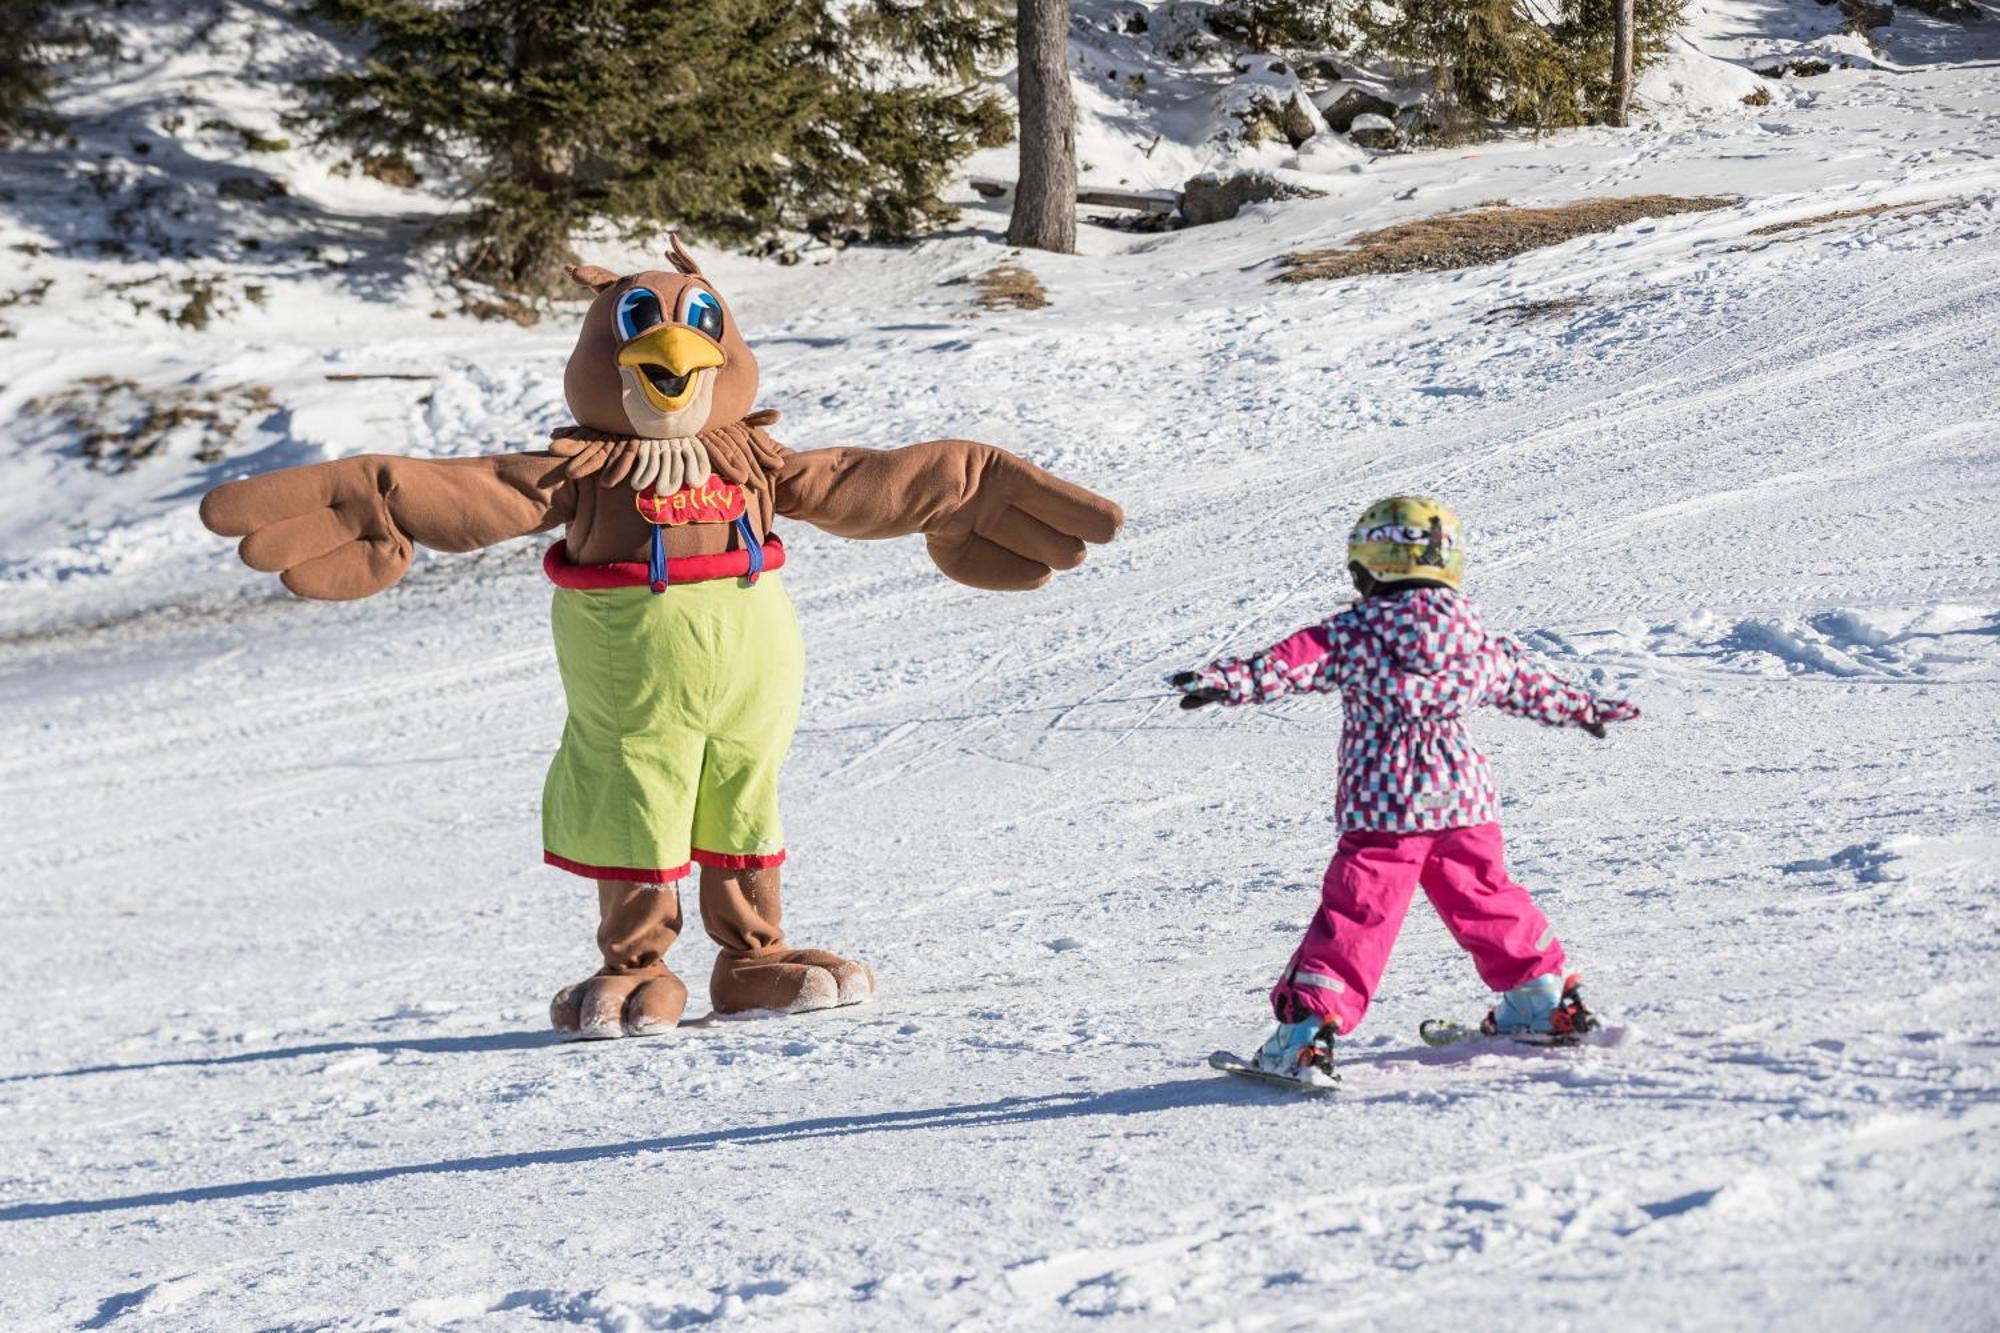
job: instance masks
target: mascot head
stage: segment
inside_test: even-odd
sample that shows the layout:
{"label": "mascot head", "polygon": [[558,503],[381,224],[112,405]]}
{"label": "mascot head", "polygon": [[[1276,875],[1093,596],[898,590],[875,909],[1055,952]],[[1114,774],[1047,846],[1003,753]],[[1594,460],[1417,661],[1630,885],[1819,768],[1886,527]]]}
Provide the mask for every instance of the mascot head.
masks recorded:
{"label": "mascot head", "polygon": [[737,421],[752,409],[758,386],[758,365],[726,305],[675,236],[667,253],[673,271],[652,270],[621,277],[595,265],[571,266],[570,276],[597,292],[565,370],[564,387],[568,405],[578,424],[607,434],[662,439],[685,437]]}

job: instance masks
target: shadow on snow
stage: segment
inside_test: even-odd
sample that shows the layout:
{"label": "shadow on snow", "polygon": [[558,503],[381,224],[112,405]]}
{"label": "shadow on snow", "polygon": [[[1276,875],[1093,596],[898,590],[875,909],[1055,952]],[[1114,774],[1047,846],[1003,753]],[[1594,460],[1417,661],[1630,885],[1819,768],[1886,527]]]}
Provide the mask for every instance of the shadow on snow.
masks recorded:
{"label": "shadow on snow", "polygon": [[412,1177],[497,1171],[609,1161],[657,1153],[686,1152],[733,1146],[759,1146],[910,1130],[977,1129],[1087,1117],[1140,1115],[1213,1105],[1266,1101],[1291,1095],[1217,1077],[1199,1076],[1125,1089],[1007,1097],[976,1104],[802,1119],[773,1125],[739,1127],[586,1146],[446,1159],[437,1161],[226,1183],[97,1199],[51,1201],[0,1206],[0,1223],[110,1212],[201,1202],[299,1193],[329,1187],[366,1184]]}

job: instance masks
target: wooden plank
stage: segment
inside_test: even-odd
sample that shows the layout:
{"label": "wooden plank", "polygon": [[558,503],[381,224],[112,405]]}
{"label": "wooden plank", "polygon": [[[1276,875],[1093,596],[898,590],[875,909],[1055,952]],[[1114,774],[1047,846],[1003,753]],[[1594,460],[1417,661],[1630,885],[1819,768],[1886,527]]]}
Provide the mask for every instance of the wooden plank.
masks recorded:
{"label": "wooden plank", "polygon": [[[1174,212],[1180,205],[1180,192],[1171,190],[1139,190],[1110,187],[1084,186],[1077,190],[1078,205],[1123,209],[1152,214],[1166,214]],[[985,199],[1003,199],[1012,196],[1014,183],[993,177],[973,176],[969,182],[974,191]]]}
{"label": "wooden plank", "polygon": [[1125,209],[1148,213],[1169,214],[1180,207],[1179,192],[1112,189],[1089,187],[1078,191],[1078,204]]}

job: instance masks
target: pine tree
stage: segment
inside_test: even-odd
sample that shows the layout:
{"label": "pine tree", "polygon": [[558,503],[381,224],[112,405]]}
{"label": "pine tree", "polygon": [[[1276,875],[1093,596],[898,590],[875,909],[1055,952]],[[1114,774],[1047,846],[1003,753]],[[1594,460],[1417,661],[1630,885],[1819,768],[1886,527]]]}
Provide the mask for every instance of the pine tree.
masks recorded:
{"label": "pine tree", "polygon": [[1429,106],[1434,132],[1449,139],[1464,135],[1476,125],[1520,122],[1544,128],[1575,122],[1565,107],[1563,57],[1551,35],[1528,16],[1517,0],[1404,0],[1389,15],[1365,14],[1360,19],[1370,43],[1385,55],[1427,70],[1433,79]]}
{"label": "pine tree", "polygon": [[1204,22],[1216,35],[1258,52],[1344,50],[1355,35],[1354,12],[1358,7],[1354,0],[1228,0],[1213,7]]}
{"label": "pine tree", "polygon": [[46,0],[0,0],[0,144],[6,143],[17,134],[43,132],[55,126],[46,104],[49,81],[47,40],[51,9]]}
{"label": "pine tree", "polygon": [[570,232],[602,218],[642,234],[669,225],[711,240],[741,245],[788,227],[854,228],[875,239],[899,239],[950,215],[938,194],[952,166],[974,147],[1005,141],[1010,127],[1000,106],[974,86],[980,61],[1006,46],[1006,0],[454,0],[312,0],[307,13],[373,41],[360,65],[309,81],[310,118],[320,139],[367,151],[416,153],[455,164],[473,200],[465,274],[527,293],[560,293]]}
{"label": "pine tree", "polygon": [[[1525,125],[1544,130],[1591,123],[1611,110],[1615,0],[1402,0],[1393,11],[1357,10],[1357,22],[1373,51],[1429,71],[1432,79],[1430,106],[1432,133],[1450,140],[1502,124]],[[1682,17],[1686,0],[1635,0],[1634,67],[1641,71],[1657,61]]]}
{"label": "pine tree", "polygon": [[[1614,102],[1614,49],[1617,24],[1617,0],[1562,0],[1561,14],[1551,30],[1577,74],[1578,96],[1591,120],[1610,112]],[[1684,20],[1687,0],[1632,0],[1634,26],[1632,56],[1635,75],[1657,64]]]}

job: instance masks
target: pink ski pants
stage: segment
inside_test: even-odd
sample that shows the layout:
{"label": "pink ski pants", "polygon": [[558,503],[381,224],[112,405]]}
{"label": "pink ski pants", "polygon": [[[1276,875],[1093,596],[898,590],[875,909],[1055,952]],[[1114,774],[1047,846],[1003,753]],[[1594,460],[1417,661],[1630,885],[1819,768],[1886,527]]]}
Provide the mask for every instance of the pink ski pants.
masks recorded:
{"label": "pink ski pants", "polygon": [[1564,953],[1547,920],[1524,888],[1507,876],[1500,825],[1489,823],[1431,833],[1350,832],[1343,835],[1323,881],[1321,904],[1283,976],[1270,995],[1280,1021],[1295,1021],[1311,1013],[1337,1022],[1342,1033],[1352,1033],[1363,1018],[1376,991],[1416,888],[1420,885],[1458,944],[1472,955],[1477,971],[1490,990],[1503,991],[1563,968]]}

